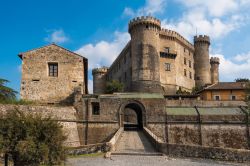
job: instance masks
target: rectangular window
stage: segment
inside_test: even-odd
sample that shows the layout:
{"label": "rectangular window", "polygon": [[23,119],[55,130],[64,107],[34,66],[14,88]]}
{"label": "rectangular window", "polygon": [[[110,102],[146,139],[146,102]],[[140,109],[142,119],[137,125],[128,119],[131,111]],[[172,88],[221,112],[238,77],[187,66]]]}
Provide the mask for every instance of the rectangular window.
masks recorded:
{"label": "rectangular window", "polygon": [[218,101],[219,99],[220,101],[220,96],[216,95],[215,97],[214,95],[214,99]]}
{"label": "rectangular window", "polygon": [[184,52],[186,52],[186,48],[184,48]]}
{"label": "rectangular window", "polygon": [[52,77],[57,77],[58,75],[58,63],[48,63],[49,71],[49,76]]}
{"label": "rectangular window", "polygon": [[124,64],[126,64],[126,54],[124,57]]}
{"label": "rectangular window", "polygon": [[126,82],[127,78],[127,73],[125,71],[124,75],[124,79]]}
{"label": "rectangular window", "polygon": [[184,76],[187,76],[187,72],[185,68],[184,71]]}
{"label": "rectangular window", "polygon": [[189,78],[192,79],[192,72],[189,72]]}
{"label": "rectangular window", "polygon": [[189,66],[191,69],[192,64],[191,66],[191,61],[189,59]]}
{"label": "rectangular window", "polygon": [[236,96],[232,95],[231,98],[231,100],[236,100]]}
{"label": "rectangular window", "polygon": [[165,63],[165,71],[171,71],[171,64],[169,63]]}
{"label": "rectangular window", "polygon": [[186,58],[184,58],[184,63],[186,66]]}
{"label": "rectangular window", "polygon": [[92,105],[92,115],[100,115],[100,108],[99,103],[95,102],[93,102]]}

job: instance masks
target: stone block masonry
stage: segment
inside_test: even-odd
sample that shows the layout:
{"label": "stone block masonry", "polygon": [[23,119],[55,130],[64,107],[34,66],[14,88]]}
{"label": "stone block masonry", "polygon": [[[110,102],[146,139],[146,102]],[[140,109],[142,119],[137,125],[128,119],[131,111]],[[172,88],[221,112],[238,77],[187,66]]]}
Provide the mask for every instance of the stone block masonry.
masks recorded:
{"label": "stone block masonry", "polygon": [[77,54],[59,46],[54,44],[49,45],[23,53],[19,54],[19,55],[22,60],[22,73],[21,88],[20,93],[21,99],[35,101],[41,103],[73,103],[73,94],[75,89],[78,88],[80,89],[82,94],[88,94],[87,79],[88,81],[87,74],[88,63],[87,59]]}
{"label": "stone block masonry", "polygon": [[40,106],[20,105],[6,105],[0,104],[0,112],[5,113],[9,110],[17,109],[25,113],[29,113],[42,115],[44,117],[49,117],[49,116],[53,119],[59,121],[60,123],[63,127],[64,132],[67,137],[67,139],[64,144],[65,146],[74,147],[80,146],[80,136],[78,132],[77,121],[76,114],[76,110],[72,107],[66,107],[46,106]]}
{"label": "stone block masonry", "polygon": [[[219,67],[218,58],[214,57],[209,61],[209,52],[210,40],[209,36],[204,35],[194,36],[194,44],[191,43],[178,33],[161,27],[161,21],[153,17],[138,17],[131,20],[128,25],[128,32],[130,33],[131,39],[121,52],[113,63],[109,68],[105,67],[103,68],[93,69],[93,76],[94,94],[101,94],[105,92],[105,81],[116,80],[124,84],[123,92],[138,92],[143,93],[147,92],[152,93],[160,93],[170,95],[176,94],[176,91],[180,89],[191,92],[195,86],[205,86],[219,81]],[[95,71],[105,71],[101,73]]]}

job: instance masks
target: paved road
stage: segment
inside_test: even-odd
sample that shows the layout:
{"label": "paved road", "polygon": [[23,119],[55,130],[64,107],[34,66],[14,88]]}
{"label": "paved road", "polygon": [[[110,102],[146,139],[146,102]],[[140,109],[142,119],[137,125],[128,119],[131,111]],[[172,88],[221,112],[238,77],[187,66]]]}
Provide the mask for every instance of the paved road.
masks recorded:
{"label": "paved road", "polygon": [[132,156],[125,155],[121,156],[112,156],[111,159],[105,159],[102,157],[88,157],[78,158],[68,159],[67,166],[224,166],[235,165],[244,166],[248,164],[245,164],[229,163],[210,160],[194,159],[189,159],[171,158],[164,156]]}
{"label": "paved road", "polygon": [[156,151],[149,141],[145,136],[142,131],[126,131],[122,133],[122,134],[117,146],[116,153],[126,153],[132,155],[112,155],[110,159],[105,159],[101,156],[97,157],[90,157],[74,158],[68,159],[67,164],[69,166],[164,166],[168,165],[169,166],[216,166],[223,165],[221,166],[236,165],[248,165],[246,164],[241,164],[221,162],[216,161],[212,160],[192,159],[170,158],[166,156],[136,156],[132,153],[140,153],[144,154],[146,153],[150,153],[154,154]]}
{"label": "paved road", "polygon": [[128,152],[139,153],[145,153],[143,152],[149,153],[156,152],[156,151],[147,138],[143,133],[142,131],[124,131],[122,134],[120,139],[117,145],[116,152],[123,152],[130,153]]}

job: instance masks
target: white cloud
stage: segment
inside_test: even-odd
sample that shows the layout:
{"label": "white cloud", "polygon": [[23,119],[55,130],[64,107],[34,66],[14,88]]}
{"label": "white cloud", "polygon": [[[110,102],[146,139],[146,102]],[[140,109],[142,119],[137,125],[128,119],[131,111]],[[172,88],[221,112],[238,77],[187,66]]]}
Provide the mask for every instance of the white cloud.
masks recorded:
{"label": "white cloud", "polygon": [[234,59],[235,60],[238,62],[249,62],[250,64],[250,51],[247,53],[240,54],[235,56]]}
{"label": "white cloud", "polygon": [[178,32],[188,39],[191,39],[194,35],[199,34],[204,34],[208,35],[213,38],[220,38],[225,36],[235,29],[240,26],[240,22],[233,20],[224,21],[218,18],[214,18],[210,20],[207,18],[201,13],[196,13],[196,16],[194,13],[190,13],[186,16],[185,16],[178,21],[173,21],[163,20],[161,25],[165,28],[174,30]]}
{"label": "white cloud", "polygon": [[[219,65],[220,79],[222,81],[233,81],[237,78],[250,78],[250,72],[247,71],[250,71],[250,63],[249,54],[244,54],[245,56],[246,57],[242,56],[239,55],[237,59],[241,61],[244,63],[239,64],[235,63],[233,59],[227,59],[224,55],[220,54],[212,54],[211,56],[219,57],[220,59],[220,67]],[[244,62],[243,61],[243,59],[247,59]]]}
{"label": "white cloud", "polygon": [[117,32],[117,30],[114,34],[114,40],[110,42],[106,41],[101,41],[95,44],[90,43],[90,44],[83,45],[82,47],[75,51],[77,53],[87,58],[88,58],[89,65],[89,69],[92,69],[96,67],[106,66],[110,66],[111,64],[119,54],[124,47],[130,39],[130,37],[128,33],[126,32]]}
{"label": "white cloud", "polygon": [[90,80],[89,78],[88,83],[88,88],[89,94],[93,94],[93,80]]}
{"label": "white cloud", "polygon": [[[124,32],[120,32],[116,31],[113,35],[114,35],[114,39],[110,42],[106,41],[101,41],[95,44],[92,44],[92,43],[84,45],[77,50],[75,52],[87,58],[88,58],[89,71],[90,70],[94,68],[104,66],[110,66],[112,62],[113,62],[130,39],[130,37],[128,33]],[[88,87],[89,93],[93,93],[93,80],[89,79],[88,82]]]}
{"label": "white cloud", "polygon": [[[238,9],[240,4],[238,0],[211,0],[206,1],[196,0],[175,0],[183,4],[189,8],[199,8],[205,11],[210,15],[213,16],[220,17],[227,14],[231,12],[233,12]],[[237,2],[238,1],[238,4]]]}
{"label": "white cloud", "polygon": [[127,7],[124,9],[123,14],[124,15],[132,17],[139,16],[149,15],[153,15],[157,14],[164,13],[164,11],[166,7],[166,0],[146,0],[146,2],[144,6],[136,10],[130,9],[132,8]]}
{"label": "white cloud", "polygon": [[174,30],[178,32],[190,40],[196,33],[196,29],[198,34],[206,34],[215,39],[224,37],[234,30],[235,30],[242,26],[248,17],[244,11],[245,10],[239,11],[243,5],[240,1],[232,0],[211,0],[207,1],[193,0],[176,0],[186,7],[186,12],[184,12],[181,18],[176,20],[172,20],[164,19],[162,22],[162,27]]}
{"label": "white cloud", "polygon": [[50,31],[48,32],[52,32],[45,38],[45,41],[52,43],[64,43],[70,40],[68,39],[70,38],[68,38],[63,30],[64,29],[59,29]]}

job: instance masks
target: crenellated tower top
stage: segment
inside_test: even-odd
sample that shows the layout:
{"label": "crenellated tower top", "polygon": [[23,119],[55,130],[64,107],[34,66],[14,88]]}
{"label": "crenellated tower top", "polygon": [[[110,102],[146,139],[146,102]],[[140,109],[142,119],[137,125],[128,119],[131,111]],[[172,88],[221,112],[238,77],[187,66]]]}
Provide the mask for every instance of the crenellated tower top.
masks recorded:
{"label": "crenellated tower top", "polygon": [[199,43],[203,43],[211,45],[210,44],[210,40],[209,36],[205,35],[201,35],[197,36],[194,36],[194,44]]}
{"label": "crenellated tower top", "polygon": [[178,40],[187,46],[192,50],[194,50],[193,44],[192,44],[181,35],[177,32],[172,30],[162,28],[160,34],[163,35],[167,36],[173,39],[177,39]]}
{"label": "crenellated tower top", "polygon": [[93,76],[95,74],[102,74],[107,73],[107,72],[109,68],[107,67],[102,67],[98,68],[94,68],[92,71]]}
{"label": "crenellated tower top", "polygon": [[211,57],[210,60],[210,64],[220,64],[220,59],[217,57]]}
{"label": "crenellated tower top", "polygon": [[127,31],[131,32],[131,31],[135,26],[140,25],[145,25],[147,26],[148,24],[149,28],[153,28],[152,27],[159,30],[161,29],[161,22],[160,20],[150,16],[142,16],[140,17],[135,18],[131,20],[130,19],[129,26],[129,30]]}

